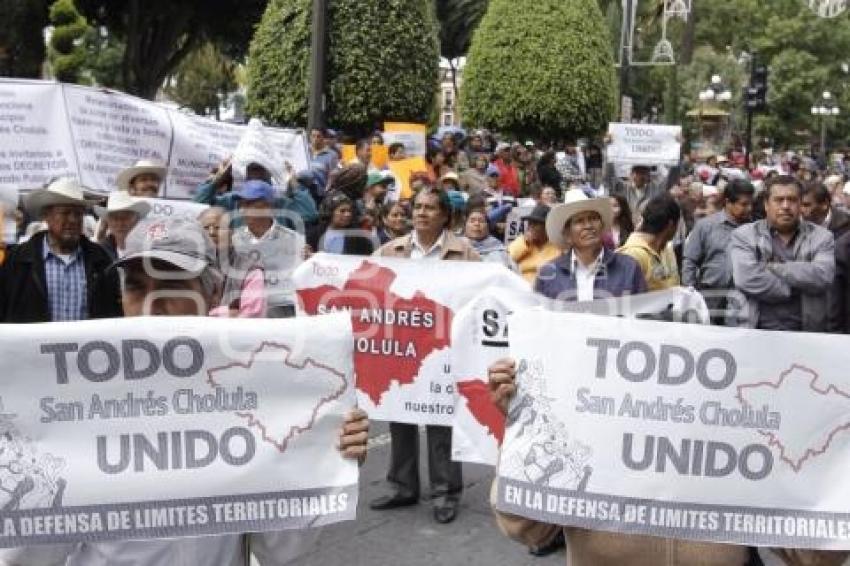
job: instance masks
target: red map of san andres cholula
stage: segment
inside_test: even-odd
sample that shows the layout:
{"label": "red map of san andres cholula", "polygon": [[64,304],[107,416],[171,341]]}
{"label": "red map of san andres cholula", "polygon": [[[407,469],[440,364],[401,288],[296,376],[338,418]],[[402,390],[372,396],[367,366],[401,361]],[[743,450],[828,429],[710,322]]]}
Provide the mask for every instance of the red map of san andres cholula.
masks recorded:
{"label": "red map of san andres cholula", "polygon": [[397,295],[390,289],[397,276],[392,270],[365,260],[348,278],[342,288],[326,285],[298,290],[298,295],[307,314],[317,314],[345,309],[351,311],[356,345],[354,359],[357,388],[368,396],[378,406],[382,398],[394,382],[401,386],[413,383],[420,371],[422,363],[431,353],[450,347],[450,330],[453,313],[451,309],[432,300],[418,290],[410,298]]}
{"label": "red map of san andres cholula", "polygon": [[465,399],[468,410],[479,424],[486,428],[489,434],[497,440],[499,446],[503,443],[505,428],[505,417],[491,399],[487,383],[480,379],[472,379],[457,382],[458,393]]}
{"label": "red map of san andres cholula", "polygon": [[[850,429],[850,394],[832,384],[823,383],[818,373],[809,368],[795,364],[781,374],[777,380],[738,386],[737,400],[753,407],[769,406],[781,415],[781,427],[779,431],[758,430],[759,434],[765,437],[770,447],[779,451],[780,460],[786,463],[796,472],[813,459],[826,453],[830,447],[850,439],[845,433]],[[792,437],[781,431],[794,431]],[[810,402],[802,403],[803,398]]]}

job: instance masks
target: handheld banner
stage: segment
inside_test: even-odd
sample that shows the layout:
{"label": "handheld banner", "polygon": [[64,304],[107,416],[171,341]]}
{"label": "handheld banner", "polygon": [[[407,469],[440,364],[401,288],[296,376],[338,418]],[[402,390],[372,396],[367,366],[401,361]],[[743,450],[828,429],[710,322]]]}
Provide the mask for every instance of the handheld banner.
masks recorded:
{"label": "handheld banner", "polygon": [[0,547],[101,540],[161,538],[305,528],[354,518],[358,493],[357,463],[344,459],[336,448],[344,416],[355,403],[351,375],[352,338],[349,317],[339,315],[296,320],[255,320],[155,317],[0,327],[0,359],[17,361],[4,369],[0,399]]}
{"label": "handheld banner", "polygon": [[[72,176],[96,191],[107,193],[116,187],[116,179],[120,171],[143,159],[160,161],[168,167],[168,174],[159,195],[172,199],[189,199],[195,189],[225,157],[234,153],[249,127],[189,114],[119,92],[47,81],[0,79],[0,185],[25,189],[41,186],[55,177]],[[280,158],[277,169],[281,169],[287,161],[297,170],[307,169],[309,162],[306,135],[300,130],[264,128],[264,133]]]}
{"label": "handheld banner", "polygon": [[844,337],[809,333],[772,332],[523,310],[510,317],[510,354],[517,362],[517,395],[510,406],[498,472],[497,509],[549,524],[673,538],[792,548],[850,549],[850,484],[845,480],[850,448],[848,414],[850,387],[845,369]]}
{"label": "handheld banner", "polygon": [[457,461],[496,465],[498,460],[498,450],[504,434],[504,419],[490,400],[487,379],[487,368],[494,362],[509,355],[507,318],[516,309],[538,306],[554,311],[577,312],[631,318],[709,323],[708,311],[702,296],[696,292],[682,287],[667,290],[627,297],[604,299],[588,302],[555,302],[526,290],[521,292],[510,289],[486,289],[456,313],[452,323],[452,345],[450,361],[455,380],[455,407],[452,434],[452,458]]}
{"label": "handheld banner", "polygon": [[607,158],[609,162],[622,164],[639,165],[677,165],[680,159],[681,143],[681,127],[649,124],[632,124],[610,123],[608,132],[612,139],[607,151]]}
{"label": "handheld banner", "polygon": [[520,289],[528,287],[521,278],[500,265],[490,263],[399,259],[395,258],[364,258],[326,254],[317,254],[296,269],[293,276],[301,308],[308,315],[350,310],[355,336],[354,363],[359,404],[374,419],[418,424],[451,425],[454,410],[453,379],[449,361],[452,319],[457,311],[484,287],[493,286]]}
{"label": "handheld banner", "polygon": [[141,198],[136,199],[146,201],[151,205],[151,209],[147,216],[149,218],[179,217],[196,221],[200,214],[210,207],[208,205],[187,201],[182,201],[167,199]]}
{"label": "handheld banner", "polygon": [[385,122],[383,135],[384,145],[387,147],[395,143],[402,143],[405,147],[405,152],[408,157],[425,157],[427,153],[427,125],[422,124],[408,123]]}
{"label": "handheld banner", "polygon": [[504,238],[504,242],[506,246],[518,238],[524,233],[525,225],[522,218],[530,214],[533,210],[535,206],[519,206],[511,209],[507,216]]}

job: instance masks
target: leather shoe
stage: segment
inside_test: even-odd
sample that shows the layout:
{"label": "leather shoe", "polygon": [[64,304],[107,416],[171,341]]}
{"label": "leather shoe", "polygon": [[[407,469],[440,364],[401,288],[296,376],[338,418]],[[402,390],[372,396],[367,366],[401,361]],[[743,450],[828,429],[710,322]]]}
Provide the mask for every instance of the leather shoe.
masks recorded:
{"label": "leather shoe", "polygon": [[528,549],[530,554],[536,557],[543,557],[551,555],[561,549],[566,547],[566,543],[563,530],[559,530],[558,534],[549,542],[541,547]]}
{"label": "leather shoe", "polygon": [[433,507],[433,512],[434,518],[437,523],[445,524],[453,522],[457,515],[457,502],[452,501],[448,501],[441,505]]}
{"label": "leather shoe", "polygon": [[399,494],[394,494],[380,497],[372,501],[369,505],[372,510],[386,510],[409,506],[416,505],[419,501],[418,497],[412,496],[403,496]]}

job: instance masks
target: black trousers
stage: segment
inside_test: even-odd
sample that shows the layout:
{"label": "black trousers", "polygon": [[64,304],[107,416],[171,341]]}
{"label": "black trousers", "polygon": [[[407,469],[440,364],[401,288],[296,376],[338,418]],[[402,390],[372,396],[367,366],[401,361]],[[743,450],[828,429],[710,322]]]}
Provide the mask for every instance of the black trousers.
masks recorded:
{"label": "black trousers", "polygon": [[[419,431],[417,425],[390,422],[391,444],[391,459],[388,479],[393,485],[398,495],[405,497],[420,497],[419,466]],[[451,428],[442,426],[426,426],[429,465],[428,465],[430,485],[432,498],[457,501],[463,488],[461,463],[451,461]]]}

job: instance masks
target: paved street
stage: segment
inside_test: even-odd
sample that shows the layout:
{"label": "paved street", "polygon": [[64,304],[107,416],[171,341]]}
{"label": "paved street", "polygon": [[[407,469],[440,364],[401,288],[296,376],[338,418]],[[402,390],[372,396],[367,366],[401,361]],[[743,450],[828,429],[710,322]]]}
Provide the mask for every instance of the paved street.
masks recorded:
{"label": "paved street", "polygon": [[[564,564],[563,552],[544,559],[534,558],[522,546],[503,537],[496,528],[488,503],[488,494],[493,469],[484,466],[464,465],[465,490],[458,519],[450,525],[440,525],[433,521],[430,506],[426,501],[415,507],[379,512],[370,510],[367,503],[385,490],[384,478],[389,456],[387,427],[385,423],[375,423],[372,428],[373,444],[361,475],[360,502],[357,521],[339,524],[324,529],[320,537],[320,544],[313,547],[292,564],[299,566],[449,566],[453,565],[478,566],[508,565],[515,566],[547,566]],[[423,439],[423,457],[420,461],[423,481],[427,485],[427,473]]]}

